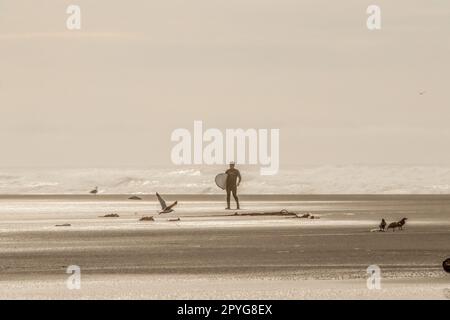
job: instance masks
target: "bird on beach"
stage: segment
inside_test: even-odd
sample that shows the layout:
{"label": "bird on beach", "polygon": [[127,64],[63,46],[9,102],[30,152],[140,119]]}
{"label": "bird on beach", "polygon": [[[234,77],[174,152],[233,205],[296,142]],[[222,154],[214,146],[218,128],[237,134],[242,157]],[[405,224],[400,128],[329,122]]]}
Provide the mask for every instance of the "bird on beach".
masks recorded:
{"label": "bird on beach", "polygon": [[98,187],[95,187],[95,189],[90,191],[90,195],[91,194],[95,195],[98,194]]}
{"label": "bird on beach", "polygon": [[403,230],[403,226],[406,224],[406,220],[408,220],[408,218],[404,218],[397,222],[393,222],[388,225],[387,229],[388,231],[391,227],[393,231],[394,232],[397,227],[399,230]]}
{"label": "bird on beach", "polygon": [[175,210],[171,209],[176,205],[177,205],[177,201],[168,206],[167,205],[163,198],[157,193],[156,194],[157,197],[162,209],[163,210],[159,212],[159,214],[163,214],[172,212]]}

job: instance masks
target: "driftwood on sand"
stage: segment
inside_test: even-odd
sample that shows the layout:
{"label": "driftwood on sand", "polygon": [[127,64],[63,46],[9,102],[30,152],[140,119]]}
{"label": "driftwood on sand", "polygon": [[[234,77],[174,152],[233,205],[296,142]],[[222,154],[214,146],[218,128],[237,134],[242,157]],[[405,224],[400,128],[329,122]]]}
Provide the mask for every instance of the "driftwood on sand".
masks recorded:
{"label": "driftwood on sand", "polygon": [[296,214],[285,209],[284,209],[280,211],[270,212],[245,212],[241,213],[235,212],[234,215],[237,216],[295,216]]}
{"label": "driftwood on sand", "polygon": [[141,200],[143,199],[137,196],[132,196],[127,199],[132,200]]}
{"label": "driftwood on sand", "polygon": [[312,215],[311,213],[306,213],[302,214],[296,214],[295,218],[310,219],[320,219],[320,217]]}
{"label": "driftwood on sand", "polygon": [[72,225],[70,224],[57,224],[59,225],[55,225],[55,227],[69,227]]}
{"label": "driftwood on sand", "polygon": [[142,217],[138,220],[141,221],[155,221],[153,217],[154,216],[145,216],[143,217]]}
{"label": "driftwood on sand", "polygon": [[297,218],[316,219],[320,219],[320,217],[314,216],[309,213],[302,214],[288,211],[287,209],[282,209],[281,211],[269,212],[252,212],[240,213],[236,212],[235,211],[234,216],[284,216],[292,218]]}
{"label": "driftwood on sand", "polygon": [[121,217],[117,214],[107,214],[103,216],[100,217],[109,218],[114,218]]}
{"label": "driftwood on sand", "polygon": [[294,212],[291,212],[286,209],[283,209],[279,211],[272,211],[266,212],[262,211],[248,212],[235,212],[231,214],[205,215],[200,215],[196,217],[210,217],[212,216],[217,217],[222,216],[226,217],[237,216],[283,216],[289,218],[301,218],[316,219],[320,219],[320,217],[311,215],[310,213],[302,214]]}

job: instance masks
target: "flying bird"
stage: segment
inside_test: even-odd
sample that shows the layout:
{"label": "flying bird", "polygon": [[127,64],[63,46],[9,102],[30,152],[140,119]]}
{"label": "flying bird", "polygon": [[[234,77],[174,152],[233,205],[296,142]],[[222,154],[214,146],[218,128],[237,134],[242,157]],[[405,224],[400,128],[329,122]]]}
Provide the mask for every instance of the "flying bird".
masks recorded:
{"label": "flying bird", "polygon": [[177,201],[176,201],[169,206],[167,206],[167,205],[163,198],[157,193],[156,194],[157,197],[162,209],[163,210],[159,212],[159,214],[163,214],[172,212],[175,210],[171,209],[176,205],[177,205]]}
{"label": "flying bird", "polygon": [[91,191],[90,190],[90,194],[96,195],[98,192],[98,187],[95,187],[95,189]]}

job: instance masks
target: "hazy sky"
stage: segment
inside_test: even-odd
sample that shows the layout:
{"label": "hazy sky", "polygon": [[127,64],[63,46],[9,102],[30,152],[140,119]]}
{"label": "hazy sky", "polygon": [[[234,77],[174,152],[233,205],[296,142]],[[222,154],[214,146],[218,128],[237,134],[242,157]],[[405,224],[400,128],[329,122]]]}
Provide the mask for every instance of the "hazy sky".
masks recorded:
{"label": "hazy sky", "polygon": [[[171,131],[181,127],[192,128],[193,120],[203,120],[205,127],[230,128],[281,128],[281,164],[450,164],[450,1],[434,0],[347,0],[343,1],[261,0],[135,0],[131,1],[101,0],[0,0],[0,166],[146,166],[170,163]],[[366,27],[366,7],[371,4],[380,4],[382,12],[382,30],[370,32]],[[66,30],[66,9],[69,4],[81,5],[82,31]]]}

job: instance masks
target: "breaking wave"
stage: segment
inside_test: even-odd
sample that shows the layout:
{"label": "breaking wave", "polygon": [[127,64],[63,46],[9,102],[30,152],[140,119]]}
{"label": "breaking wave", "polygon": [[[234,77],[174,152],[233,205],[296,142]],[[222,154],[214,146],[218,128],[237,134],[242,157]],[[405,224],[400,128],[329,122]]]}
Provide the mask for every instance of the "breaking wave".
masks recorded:
{"label": "breaking wave", "polygon": [[[255,194],[446,194],[450,193],[450,167],[438,166],[311,166],[282,168],[278,174],[273,176],[259,176],[259,168],[240,166],[243,177],[243,182],[240,189],[240,193]],[[158,191],[164,193],[203,194],[211,194],[223,192],[214,185],[214,178],[217,173],[224,171],[224,167],[175,167],[144,169],[0,169],[0,194],[84,194],[89,192],[93,187],[98,186],[101,194],[146,194]]]}

